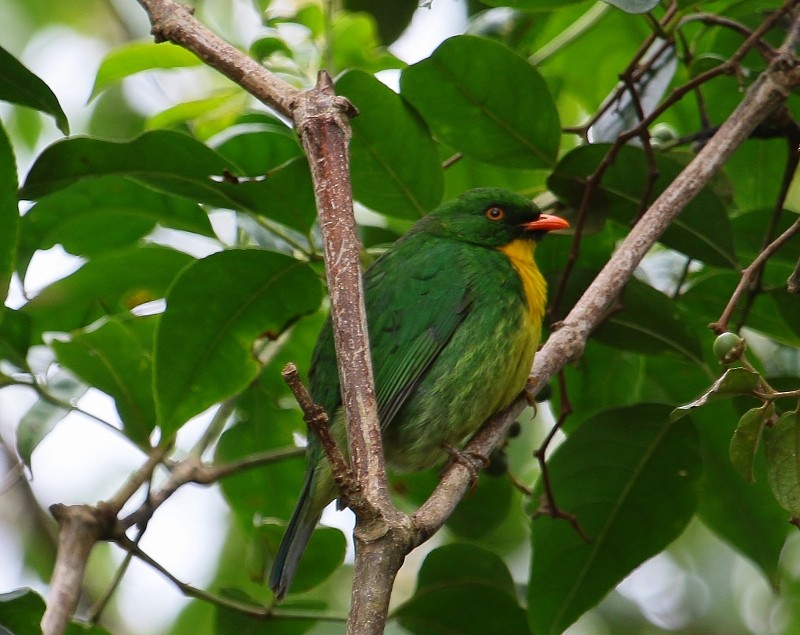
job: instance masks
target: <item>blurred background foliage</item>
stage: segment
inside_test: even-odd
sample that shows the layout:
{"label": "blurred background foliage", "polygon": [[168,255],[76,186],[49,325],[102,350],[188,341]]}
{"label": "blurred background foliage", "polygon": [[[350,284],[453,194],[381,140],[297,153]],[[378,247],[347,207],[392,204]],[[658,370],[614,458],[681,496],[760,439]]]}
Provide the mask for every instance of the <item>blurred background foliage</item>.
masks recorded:
{"label": "blurred background foliage", "polygon": [[[196,459],[235,469],[210,488],[185,483],[154,512],[143,506],[145,488],[123,509],[122,518],[143,549],[178,579],[219,597],[217,603],[188,599],[171,581],[112,545],[99,544],[92,553],[78,618],[99,633],[342,633],[349,595],[348,539],[337,528],[317,530],[288,600],[263,620],[221,607],[225,598],[271,607],[263,577],[300,489],[304,462],[295,448],[305,431],[279,371],[290,360],[304,371],[326,307],[312,184],[300,146],[288,124],[181,48],[152,42],[145,13],[133,0],[5,0],[1,26],[0,277],[8,294],[0,321],[0,430],[4,478],[0,501],[0,625],[18,635],[37,632],[55,553],[56,526],[46,510],[51,503],[95,503],[112,495],[155,445],[174,439],[174,451],[148,484],[153,493],[166,492],[176,464]],[[649,255],[579,359],[552,383],[552,398],[521,418],[519,430],[435,540],[411,554],[397,582],[388,633],[795,633],[800,631],[800,544],[788,521],[799,514],[797,456],[800,298],[785,287],[800,258],[796,236],[769,258],[727,326],[746,338],[748,350],[727,374],[707,324],[719,320],[745,266],[797,220],[798,98],[792,94],[786,106],[739,149],[719,176],[694,199]],[[352,179],[367,264],[427,210],[471,187],[502,186],[525,193],[573,220],[573,234],[547,237],[536,254],[551,289],[550,323],[563,318],[634,222],[731,112],[782,41],[794,16],[781,14],[757,45],[737,53],[748,35],[782,6],[774,0],[572,2],[567,0],[393,2],[257,0],[196,0],[197,18],[298,88],[308,88],[323,67],[361,112],[352,122]],[[563,423],[550,464],[555,501],[577,517],[591,541],[585,542],[566,522],[534,517],[543,491],[533,453],[556,418]],[[393,476],[397,504],[410,512],[437,483],[433,473]],[[349,531],[349,515],[330,512],[323,521]],[[615,142],[644,116],[649,121],[623,145]]]}

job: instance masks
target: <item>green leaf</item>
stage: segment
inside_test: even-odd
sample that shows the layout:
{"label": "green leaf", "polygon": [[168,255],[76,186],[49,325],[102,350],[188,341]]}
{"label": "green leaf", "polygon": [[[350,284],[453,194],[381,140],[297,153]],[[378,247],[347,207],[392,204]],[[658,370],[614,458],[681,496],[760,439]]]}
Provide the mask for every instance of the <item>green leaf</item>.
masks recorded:
{"label": "green leaf", "polygon": [[129,76],[146,70],[179,68],[202,65],[202,61],[190,51],[169,42],[156,43],[149,41],[127,43],[109,52],[103,60],[97,73],[91,95],[90,101],[111,85]]}
{"label": "green leaf", "polygon": [[694,413],[693,417],[700,435],[704,467],[700,490],[701,494],[698,513],[702,521],[720,537],[759,567],[771,585],[777,589],[781,577],[779,560],[787,535],[786,512],[774,501],[766,477],[763,455],[757,455],[754,468],[757,476],[755,482],[745,481],[728,458],[731,439],[738,415],[730,402],[719,401]]}
{"label": "green leaf", "polygon": [[754,467],[757,451],[764,426],[775,416],[774,402],[765,402],[761,407],[750,409],[741,417],[731,440],[729,452],[732,465],[745,478],[749,481],[754,482]]}
{"label": "green leaf", "polygon": [[[737,267],[730,221],[723,201],[709,188],[703,188],[659,239],[661,243],[701,262],[720,267]],[[601,182],[592,195],[588,209],[591,215],[609,215],[618,222],[629,225],[639,212],[641,200],[647,191],[648,175],[648,163],[643,150],[632,146],[624,146],[620,150],[613,165],[605,171]],[[548,180],[550,190],[566,203],[577,209],[581,204],[588,177],[596,171],[609,149],[605,144],[579,146],[562,158]],[[654,158],[658,176],[654,183],[647,203],[652,202],[680,173],[684,165],[670,157],[656,154]]]}
{"label": "green leaf", "polygon": [[111,396],[114,400],[127,436],[141,447],[148,447],[149,437],[155,425],[155,409],[152,391],[152,362],[151,355],[156,316],[123,320],[112,318],[98,328],[74,333],[68,342],[55,341],[52,346],[60,363],[68,368],[84,381]]}
{"label": "green leaf", "polygon": [[380,38],[386,44],[394,42],[409,25],[414,12],[420,5],[419,0],[395,0],[390,3],[377,3],[370,0],[344,0],[343,5],[348,12],[368,12],[375,20]]}
{"label": "green leaf", "polygon": [[[567,521],[541,517],[533,521],[531,575],[528,589],[529,623],[535,635],[560,633],[597,602],[637,566],[663,549],[680,534],[693,515],[696,504],[696,487],[701,471],[696,429],[688,419],[668,422],[669,407],[657,404],[642,404],[599,413],[571,434],[549,461],[549,475],[556,501],[564,511],[574,514],[591,541],[586,543]],[[538,501],[543,489],[539,483],[532,499]]]}
{"label": "green leaf", "polygon": [[[213,633],[227,633],[241,635],[263,635],[266,631],[271,635],[303,635],[319,624],[319,620],[307,617],[271,615],[266,618],[255,618],[236,610],[217,607]],[[228,597],[250,605],[258,606],[262,603],[238,589],[226,589],[224,595]],[[203,622],[203,628],[209,625]]]}
{"label": "green leaf", "polygon": [[177,274],[194,259],[186,253],[155,245],[123,249],[98,256],[89,261],[71,275],[46,287],[20,310],[31,318],[33,342],[39,340],[44,331],[68,332],[88,325],[101,317],[109,315],[127,314],[137,306],[164,297],[167,289]]}
{"label": "green leaf", "polygon": [[17,201],[17,173],[15,157],[4,127],[0,122],[0,297],[5,298],[8,290],[15,263],[19,233],[20,218]]}
{"label": "green leaf", "polygon": [[354,13],[341,11],[334,14],[332,20],[331,39],[334,44],[331,48],[333,67],[342,70],[350,68],[361,69],[370,73],[374,73],[388,69],[395,69],[404,66],[403,62],[381,46],[377,36],[376,24],[372,16],[366,13]]}
{"label": "green leaf", "polygon": [[405,69],[401,77],[401,93],[420,113],[438,138],[466,155],[485,162],[511,168],[550,168],[555,162],[560,140],[560,127],[557,110],[545,82],[535,69],[509,49],[495,42],[472,36],[456,36],[443,42],[430,57]]}
{"label": "green leaf", "polygon": [[524,611],[517,602],[511,577],[503,561],[493,553],[480,548],[464,544],[455,544],[437,549],[430,553],[423,564],[418,577],[418,587],[413,597],[398,609],[396,615],[401,625],[409,631],[422,635],[448,635],[454,633],[461,635],[482,635],[494,633],[527,635],[528,631]]}
{"label": "green leaf", "polygon": [[240,392],[258,375],[259,366],[253,355],[252,345],[259,336],[276,337],[297,318],[315,310],[321,302],[322,291],[320,281],[310,266],[284,255],[257,250],[231,250],[212,255],[189,266],[175,282],[167,296],[167,308],[162,316],[157,332],[155,350],[155,384],[157,419],[164,435],[170,436],[189,419],[217,402]]}
{"label": "green leaf", "polygon": [[69,124],[66,116],[57,98],[50,88],[37,76],[30,71],[13,56],[0,46],[0,100],[21,105],[40,111],[53,117],[60,131],[65,135],[69,134]]}
{"label": "green leaf", "polygon": [[374,210],[393,217],[416,219],[423,216],[437,206],[441,200],[443,189],[443,174],[435,146],[424,124],[397,94],[372,76],[360,71],[350,71],[336,82],[337,93],[349,98],[359,110],[359,116],[351,121],[353,135],[351,146],[352,181],[354,197]]}
{"label": "green leaf", "polygon": [[30,468],[32,454],[41,441],[50,433],[59,422],[71,412],[70,404],[74,403],[87,392],[88,387],[80,382],[72,375],[63,371],[57,371],[49,377],[45,389],[50,395],[67,406],[63,406],[41,398],[35,402],[22,418],[17,428],[17,451],[24,464]]}
{"label": "green leaf", "polygon": [[74,137],[56,142],[45,149],[34,162],[20,191],[21,199],[35,200],[83,179],[109,175],[117,175],[137,179],[164,190],[191,198],[200,193],[206,195],[196,199],[223,206],[228,202],[218,194],[218,182],[226,172],[236,172],[235,167],[211,149],[187,135],[172,131],[161,130],[148,132],[128,142],[116,142],[84,137]]}
{"label": "green leaf", "polygon": [[187,135],[172,131],[159,130],[145,133],[132,141],[120,143],[87,138],[72,138],[55,143],[44,150],[33,165],[21,190],[21,197],[34,200],[83,180],[112,175],[134,179],[152,188],[191,200],[223,208],[246,211],[267,216],[290,227],[306,232],[314,221],[313,190],[307,163],[302,157],[292,159],[270,173],[266,179],[240,180],[232,176],[239,171],[235,165],[207,146]]}
{"label": "green leaf", "polygon": [[700,365],[703,364],[701,343],[696,331],[689,327],[679,311],[676,303],[667,296],[650,286],[632,277],[627,284],[620,298],[622,310],[614,313],[596,332],[597,341],[635,352],[647,354],[676,353]]}
{"label": "green leaf", "polygon": [[738,395],[750,395],[757,387],[762,377],[757,373],[743,368],[737,367],[728,369],[722,375],[706,392],[693,402],[675,408],[669,418],[674,421],[688,414],[693,410],[701,407],[714,400],[722,398],[728,398]]}
{"label": "green leaf", "polygon": [[631,14],[639,14],[648,12],[657,6],[660,0],[603,0],[607,3]]}
{"label": "green leaf", "polygon": [[[344,561],[346,550],[346,540],[343,533],[338,529],[320,526],[316,528],[304,552],[292,583],[290,595],[301,593],[314,588],[326,581],[341,566]],[[270,544],[269,553],[274,556],[286,528],[272,524],[263,526],[259,528],[266,537],[261,537]],[[271,558],[260,570],[261,577],[273,567]],[[266,585],[266,579],[261,581]]]}
{"label": "green leaf", "polygon": [[2,305],[0,309],[0,359],[7,359],[19,369],[26,368],[26,358],[31,342],[31,334],[30,319],[23,313]]}
{"label": "green leaf", "polygon": [[40,622],[45,610],[45,601],[35,592],[29,588],[20,588],[9,592],[0,594],[0,628],[6,628],[13,635],[41,635],[41,629]]}
{"label": "green leaf", "polygon": [[774,426],[766,431],[765,442],[767,465],[767,476],[774,495],[780,505],[791,512],[794,517],[800,517],[800,411],[790,411],[780,416]]}
{"label": "green leaf", "polygon": [[22,219],[22,240],[17,266],[22,278],[35,251],[48,249],[59,243],[69,253],[89,257],[131,245],[150,232],[158,225],[211,237],[215,235],[207,215],[201,207],[194,203],[160,193],[119,176],[108,176],[76,183],[46,196],[30,209]]}
{"label": "green leaf", "polygon": [[548,12],[559,8],[582,2],[585,0],[485,0],[484,4],[497,7],[511,7],[524,10]]}
{"label": "green leaf", "polygon": [[[267,121],[258,123],[248,123],[228,129],[230,136],[215,148],[218,153],[241,169],[245,175],[252,177],[266,175],[286,162],[304,156],[294,131],[277,121]],[[240,129],[239,135],[235,133]]]}

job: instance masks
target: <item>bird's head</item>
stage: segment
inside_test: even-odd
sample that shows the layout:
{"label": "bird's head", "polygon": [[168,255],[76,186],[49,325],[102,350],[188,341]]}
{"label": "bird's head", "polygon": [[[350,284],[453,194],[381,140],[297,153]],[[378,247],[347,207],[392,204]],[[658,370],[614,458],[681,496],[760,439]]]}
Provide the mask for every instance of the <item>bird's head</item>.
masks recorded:
{"label": "bird's head", "polygon": [[431,214],[440,225],[442,231],[461,240],[492,248],[499,248],[519,239],[537,241],[548,231],[570,227],[569,223],[560,217],[542,213],[528,198],[510,191],[498,188],[481,188],[467,191],[457,198],[444,204]]}

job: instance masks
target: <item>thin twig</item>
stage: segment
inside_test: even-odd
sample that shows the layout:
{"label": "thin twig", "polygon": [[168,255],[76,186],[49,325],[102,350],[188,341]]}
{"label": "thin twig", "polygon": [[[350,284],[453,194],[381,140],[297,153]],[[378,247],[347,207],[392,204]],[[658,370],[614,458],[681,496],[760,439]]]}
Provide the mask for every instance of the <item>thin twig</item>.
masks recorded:
{"label": "thin twig", "polygon": [[728,303],[717,321],[709,324],[709,328],[719,335],[728,330],[731,317],[740,299],[764,263],[781,247],[800,230],[800,219],[797,219],[790,227],[758,254],[748,267],[743,270],[740,280],[730,298]]}

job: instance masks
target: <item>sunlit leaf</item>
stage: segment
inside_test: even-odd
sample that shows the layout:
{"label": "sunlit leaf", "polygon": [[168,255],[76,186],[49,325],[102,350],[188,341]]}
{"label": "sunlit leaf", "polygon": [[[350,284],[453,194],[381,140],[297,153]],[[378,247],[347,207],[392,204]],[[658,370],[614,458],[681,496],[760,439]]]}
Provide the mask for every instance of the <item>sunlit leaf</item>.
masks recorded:
{"label": "sunlit leaf", "polygon": [[275,338],[296,319],[317,309],[322,297],[321,282],[309,265],[284,255],[258,250],[229,250],[212,255],[195,263],[182,272],[167,294],[167,308],[162,316],[157,332],[154,358],[156,405],[159,425],[165,435],[170,435],[189,419],[220,400],[240,392],[258,375],[259,365],[253,354],[253,344],[258,337]]}
{"label": "sunlit leaf", "polygon": [[152,347],[156,316],[124,320],[112,318],[96,329],[73,333],[69,342],[55,341],[52,346],[60,363],[68,368],[84,381],[111,396],[114,400],[127,436],[142,447],[147,447],[149,436],[155,425],[155,409],[152,390]]}
{"label": "sunlit leaf", "polygon": [[54,399],[48,400],[41,398],[35,402],[22,418],[17,428],[17,451],[24,464],[30,467],[32,454],[36,448],[61,420],[71,412],[73,404],[88,391],[88,386],[80,382],[72,375],[63,371],[56,371],[48,380],[45,390]]}
{"label": "sunlit leaf", "polygon": [[73,274],[46,287],[21,309],[31,320],[33,341],[38,340],[44,331],[55,331],[68,332],[88,325],[106,315],[128,314],[133,308],[151,301],[163,298],[176,275],[194,259],[188,254],[164,247],[151,245],[117,250],[91,259]]}
{"label": "sunlit leaf", "polygon": [[150,232],[158,225],[212,237],[214,233],[206,212],[197,204],[163,194],[120,176],[108,176],[76,183],[43,198],[22,217],[20,250],[17,267],[23,277],[31,258],[36,250],[46,250],[59,243],[69,253],[82,256],[92,256],[131,245]]}
{"label": "sunlit leaf", "polygon": [[13,56],[0,46],[0,100],[28,107],[52,116],[61,132],[69,135],[69,124],[66,116],[57,98],[50,88],[43,81],[24,66]]}
{"label": "sunlit leaf", "polygon": [[129,42],[108,53],[98,69],[91,95],[91,100],[109,86],[129,76],[143,71],[155,69],[169,69],[202,65],[202,60],[186,49],[169,42],[156,43],[150,42]]}

